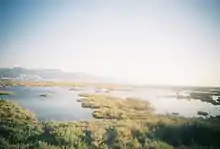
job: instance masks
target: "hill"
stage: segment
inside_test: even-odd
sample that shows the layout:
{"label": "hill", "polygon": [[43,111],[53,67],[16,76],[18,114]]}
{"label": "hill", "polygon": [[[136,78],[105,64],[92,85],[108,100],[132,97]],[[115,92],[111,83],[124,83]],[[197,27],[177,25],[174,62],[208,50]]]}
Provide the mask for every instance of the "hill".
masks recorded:
{"label": "hill", "polygon": [[3,79],[22,80],[35,80],[54,81],[66,81],[81,82],[85,82],[110,83],[121,83],[125,82],[119,79],[103,77],[85,73],[81,72],[67,72],[57,69],[27,69],[20,67],[15,67],[13,68],[0,68],[0,78]]}

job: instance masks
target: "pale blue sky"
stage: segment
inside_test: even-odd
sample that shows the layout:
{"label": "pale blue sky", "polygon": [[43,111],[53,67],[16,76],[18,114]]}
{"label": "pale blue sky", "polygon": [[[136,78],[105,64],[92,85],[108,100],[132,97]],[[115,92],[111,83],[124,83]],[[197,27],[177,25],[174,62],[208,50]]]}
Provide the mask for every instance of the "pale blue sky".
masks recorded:
{"label": "pale blue sky", "polygon": [[109,76],[127,79],[135,83],[158,84],[214,85],[220,85],[220,11],[220,3],[216,0],[186,0],[166,1],[162,0],[150,1],[145,0],[125,1],[112,0],[108,2],[104,0],[84,1],[47,1],[3,0],[0,4],[0,67],[7,67],[20,66],[28,68],[56,68],[67,71],[80,71],[105,76]]}

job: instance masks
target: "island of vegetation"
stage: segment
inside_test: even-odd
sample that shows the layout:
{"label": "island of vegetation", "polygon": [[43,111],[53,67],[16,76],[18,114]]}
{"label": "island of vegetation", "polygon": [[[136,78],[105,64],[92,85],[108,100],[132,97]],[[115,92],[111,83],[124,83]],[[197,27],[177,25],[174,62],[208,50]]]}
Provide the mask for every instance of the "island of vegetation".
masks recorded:
{"label": "island of vegetation", "polygon": [[[190,91],[192,92],[188,94],[190,95],[179,95],[177,92],[177,95],[166,95],[163,97],[168,98],[175,98],[180,99],[195,100],[199,100],[203,102],[211,103],[213,105],[220,105],[220,96],[219,92],[207,91],[200,91],[192,90],[194,91]],[[218,96],[217,100],[215,100],[214,101],[213,96]]]}
{"label": "island of vegetation", "polygon": [[204,111],[198,111],[197,113],[198,115],[207,116],[209,115],[209,113]]}
{"label": "island of vegetation", "polygon": [[12,95],[13,93],[14,92],[8,91],[0,91],[0,95]]}
{"label": "island of vegetation", "polygon": [[68,90],[73,91],[81,91],[83,89],[79,87],[73,87]]}
{"label": "island of vegetation", "polygon": [[190,97],[193,99],[197,100],[201,100],[201,101],[210,103],[214,105],[220,105],[220,102],[218,100],[214,100],[212,96],[219,96],[219,94],[218,93],[210,92],[203,92],[199,91],[201,92],[194,92],[190,93]]}
{"label": "island of vegetation", "polygon": [[53,95],[49,93],[48,93],[42,93],[38,95],[41,97],[49,97]]}

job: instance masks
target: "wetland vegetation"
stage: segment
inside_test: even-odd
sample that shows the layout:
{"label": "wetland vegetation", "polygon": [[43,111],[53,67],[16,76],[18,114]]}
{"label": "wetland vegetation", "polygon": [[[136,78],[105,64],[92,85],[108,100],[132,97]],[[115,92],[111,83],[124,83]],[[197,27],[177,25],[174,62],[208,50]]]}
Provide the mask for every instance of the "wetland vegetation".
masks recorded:
{"label": "wetland vegetation", "polygon": [[13,94],[13,92],[7,91],[0,91],[0,95],[9,95]]}
{"label": "wetland vegetation", "polygon": [[0,85],[3,86],[29,86],[27,87],[35,86],[39,86],[43,87],[54,86],[67,87],[71,87],[73,89],[79,89],[83,87],[91,87],[99,89],[117,90],[129,90],[127,89],[131,86],[129,85],[105,83],[92,83],[86,82],[88,83],[77,82],[73,82],[55,81],[25,81],[9,80],[5,79],[7,80],[0,80]]}
{"label": "wetland vegetation", "polygon": [[[194,89],[193,91],[192,89],[188,95],[179,95],[178,92],[176,94],[178,95],[167,95],[164,97],[169,98],[185,99],[190,100],[199,100],[203,102],[211,103],[213,105],[220,105],[220,92],[218,91],[211,91],[207,90],[203,91],[205,89],[201,90],[198,90]],[[213,96],[217,96],[218,98],[215,100],[214,101]]]}
{"label": "wetland vegetation", "polygon": [[46,97],[44,98],[52,96],[52,94],[48,93],[42,93],[38,95],[41,97]]}
{"label": "wetland vegetation", "polygon": [[220,96],[219,93],[207,92],[192,92],[191,94],[190,92],[190,97],[193,99],[197,100],[201,100],[201,101],[210,103],[214,105],[220,105],[220,102],[218,100],[214,100],[212,96]]}
{"label": "wetland vegetation", "polygon": [[151,118],[152,113],[153,109],[148,101],[144,101],[139,99],[130,98],[122,99],[115,97],[105,95],[95,94],[81,94],[78,96],[85,97],[81,100],[82,104],[82,107],[88,108],[95,109],[92,114],[95,118],[100,119],[114,119],[118,120],[131,119],[144,119]]}
{"label": "wetland vegetation", "polygon": [[79,102],[81,102],[83,107],[89,108],[93,109],[93,115],[95,119],[86,121],[62,122],[38,121],[34,114],[29,111],[10,101],[6,100],[0,100],[0,145],[4,148],[31,148],[36,149],[41,148],[54,149],[65,148],[88,149],[135,149],[133,148],[142,149],[218,149],[220,146],[220,117],[200,118],[187,118],[176,115],[164,115],[154,114],[154,110],[151,106],[149,102],[133,98],[122,99],[117,97],[102,95],[81,93]]}

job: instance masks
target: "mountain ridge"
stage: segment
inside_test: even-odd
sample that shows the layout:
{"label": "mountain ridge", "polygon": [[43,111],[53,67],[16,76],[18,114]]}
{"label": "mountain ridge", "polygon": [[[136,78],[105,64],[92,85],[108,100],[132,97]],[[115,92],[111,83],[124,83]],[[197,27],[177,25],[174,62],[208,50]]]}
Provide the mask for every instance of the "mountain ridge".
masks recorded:
{"label": "mountain ridge", "polygon": [[99,82],[110,83],[121,83],[125,82],[120,79],[105,77],[98,76],[91,74],[83,72],[66,72],[62,70],[58,69],[29,69],[21,67],[14,67],[12,68],[0,68],[0,78],[3,79],[7,79],[26,80],[35,80],[54,81],[67,81],[86,82],[96,82],[101,83]]}

